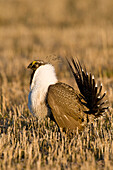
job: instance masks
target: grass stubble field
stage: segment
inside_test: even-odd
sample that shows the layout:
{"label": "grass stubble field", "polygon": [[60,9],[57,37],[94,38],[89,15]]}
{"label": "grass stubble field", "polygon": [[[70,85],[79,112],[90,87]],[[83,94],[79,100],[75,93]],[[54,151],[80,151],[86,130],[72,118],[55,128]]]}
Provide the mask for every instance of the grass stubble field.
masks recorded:
{"label": "grass stubble field", "polygon": [[[2,0],[0,2],[0,169],[83,169],[113,169],[113,115],[113,34],[112,15],[113,5],[112,0],[107,1],[96,0],[91,2],[87,0],[85,4],[82,0],[78,1],[80,2],[66,0],[54,2],[49,0],[45,3],[38,0],[29,1],[23,0],[9,0],[6,2]],[[82,64],[85,64],[89,72],[90,72],[94,75],[99,85],[100,81],[103,83],[103,92],[107,91],[106,100],[107,98],[110,108],[104,115],[104,116],[90,122],[80,134],[76,130],[76,134],[70,137],[64,132],[59,132],[57,126],[47,118],[40,121],[29,112],[27,104],[29,91],[30,71],[26,69],[27,65],[34,59],[42,59],[52,63],[55,67],[59,80],[71,85],[76,88],[72,75],[69,71],[69,69],[65,60],[65,56],[68,57],[78,57]]]}

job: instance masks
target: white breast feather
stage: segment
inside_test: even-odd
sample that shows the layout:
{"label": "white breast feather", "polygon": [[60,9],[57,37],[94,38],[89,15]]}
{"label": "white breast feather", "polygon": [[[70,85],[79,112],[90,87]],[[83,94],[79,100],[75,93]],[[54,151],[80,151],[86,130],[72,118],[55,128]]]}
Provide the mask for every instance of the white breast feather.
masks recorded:
{"label": "white breast feather", "polygon": [[57,80],[54,67],[50,64],[45,64],[47,65],[43,65],[38,68],[35,72],[33,78],[30,88],[30,92],[28,98],[28,106],[32,114],[38,117],[45,117],[43,116],[47,115],[47,109],[45,105],[45,99],[47,92],[49,86],[53,84],[57,83],[58,80]]}

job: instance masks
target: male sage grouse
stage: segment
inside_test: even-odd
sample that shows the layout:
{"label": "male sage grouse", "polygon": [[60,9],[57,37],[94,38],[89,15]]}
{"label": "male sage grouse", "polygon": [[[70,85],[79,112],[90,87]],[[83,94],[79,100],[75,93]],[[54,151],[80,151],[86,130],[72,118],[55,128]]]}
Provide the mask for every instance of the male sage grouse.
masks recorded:
{"label": "male sage grouse", "polygon": [[59,82],[56,76],[54,67],[50,64],[40,60],[33,61],[33,62],[29,64],[28,68],[32,69],[33,71],[31,76],[30,85],[30,92],[28,98],[28,106],[32,114],[39,118],[43,118],[48,115],[51,119],[55,121],[59,127],[68,129],[72,130],[77,128],[78,126],[78,129],[82,129],[82,125],[84,121],[84,115],[94,115],[94,117],[97,117],[101,115],[108,108],[104,106],[105,102],[103,99],[106,93],[106,92],[102,95],[101,96],[102,87],[102,83],[98,88],[93,75],[87,73],[86,69],[83,70],[79,61],[77,59],[76,61],[72,58],[70,63],[67,59],[67,61],[76,81],[79,91],[74,90],[74,88],[64,83]]}

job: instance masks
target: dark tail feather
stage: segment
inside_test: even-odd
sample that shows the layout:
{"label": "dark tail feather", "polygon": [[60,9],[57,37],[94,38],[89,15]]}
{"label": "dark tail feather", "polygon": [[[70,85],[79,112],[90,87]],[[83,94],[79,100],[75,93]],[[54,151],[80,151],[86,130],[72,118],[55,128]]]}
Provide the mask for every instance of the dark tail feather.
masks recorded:
{"label": "dark tail feather", "polygon": [[[84,71],[78,59],[76,61],[72,58],[70,63],[67,58],[67,61],[71,70],[73,74],[78,87],[81,94],[80,93],[80,98],[84,100],[84,102],[81,101],[81,103],[85,105],[89,110],[90,111],[83,111],[88,114],[92,114],[96,116],[97,117],[101,115],[102,115],[103,111],[104,113],[107,108],[108,110],[108,107],[104,107],[104,104],[107,103],[103,101],[104,96],[105,98],[106,92],[102,95],[101,96],[102,87],[102,83],[99,88],[98,86],[97,88],[97,84],[95,82],[94,76],[92,76],[91,72],[89,75],[85,67]],[[71,63],[72,61],[72,65]]]}

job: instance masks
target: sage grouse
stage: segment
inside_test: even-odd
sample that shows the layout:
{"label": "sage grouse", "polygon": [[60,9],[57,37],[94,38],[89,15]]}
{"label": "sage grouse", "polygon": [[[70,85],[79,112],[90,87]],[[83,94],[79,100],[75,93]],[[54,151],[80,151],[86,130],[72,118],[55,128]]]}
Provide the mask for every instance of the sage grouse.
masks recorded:
{"label": "sage grouse", "polygon": [[67,61],[76,81],[79,91],[74,90],[74,88],[64,83],[59,82],[56,76],[54,67],[50,64],[43,61],[39,60],[34,61],[28,65],[28,69],[29,68],[33,70],[31,77],[30,84],[30,92],[28,98],[28,106],[32,114],[39,118],[44,118],[45,116],[49,116],[50,118],[56,122],[59,127],[68,129],[72,130],[77,128],[78,126],[78,129],[82,129],[82,125],[84,121],[84,115],[94,115],[94,117],[97,117],[101,115],[108,108],[104,106],[105,102],[103,99],[106,93],[106,92],[102,95],[101,96],[102,87],[102,83],[98,88],[93,75],[87,73],[86,69],[83,70],[79,61],[79,60],[74,61],[73,57],[69,63],[68,59]]}

